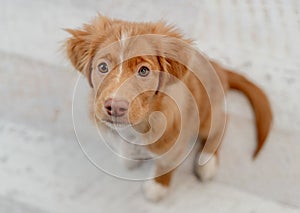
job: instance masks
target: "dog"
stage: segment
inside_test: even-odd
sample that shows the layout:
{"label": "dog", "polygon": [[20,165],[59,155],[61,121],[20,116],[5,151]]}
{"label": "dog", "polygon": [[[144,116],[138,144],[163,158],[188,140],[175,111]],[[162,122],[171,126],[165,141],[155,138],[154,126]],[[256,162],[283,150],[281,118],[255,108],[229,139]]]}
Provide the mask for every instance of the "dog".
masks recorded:
{"label": "dog", "polygon": [[[223,134],[226,117],[226,113],[223,108],[224,104],[220,93],[224,95],[231,89],[239,90],[245,94],[253,107],[256,120],[257,134],[257,146],[253,157],[258,154],[263,146],[271,127],[272,121],[272,112],[268,98],[260,88],[243,76],[224,68],[212,60],[207,61],[194,50],[193,40],[185,38],[177,28],[164,22],[146,23],[128,22],[99,15],[90,23],[85,25],[80,29],[65,29],[71,35],[65,43],[67,55],[73,66],[86,77],[91,88],[91,100],[90,109],[92,118],[95,119],[102,134],[112,133],[118,138],[118,130],[130,127],[138,135],[136,144],[124,146],[122,153],[129,156],[136,151],[135,147],[139,142],[141,147],[153,156],[162,156],[167,153],[166,157],[156,158],[155,163],[156,167],[153,179],[144,183],[143,190],[145,197],[152,201],[158,201],[165,197],[170,187],[172,174],[180,162],[190,138],[194,136],[198,138],[197,142],[202,144],[197,156],[198,159],[201,153],[209,159],[203,166],[196,162],[194,166],[195,174],[203,181],[211,180],[216,173],[218,165],[218,147]],[[138,161],[126,163],[129,168],[135,167]],[[216,92],[219,87],[223,92]],[[198,72],[192,72],[194,68]]]}

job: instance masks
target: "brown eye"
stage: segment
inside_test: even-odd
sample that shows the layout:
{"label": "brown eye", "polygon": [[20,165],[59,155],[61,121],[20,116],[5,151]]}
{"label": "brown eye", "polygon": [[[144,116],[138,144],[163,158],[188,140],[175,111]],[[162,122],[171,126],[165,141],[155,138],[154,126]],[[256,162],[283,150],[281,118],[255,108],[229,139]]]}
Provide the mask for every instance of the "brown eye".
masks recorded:
{"label": "brown eye", "polygon": [[98,70],[102,73],[107,73],[109,71],[107,63],[103,62],[98,65]]}
{"label": "brown eye", "polygon": [[150,71],[148,67],[144,66],[143,66],[139,69],[138,74],[138,75],[142,77],[146,77],[149,73]]}

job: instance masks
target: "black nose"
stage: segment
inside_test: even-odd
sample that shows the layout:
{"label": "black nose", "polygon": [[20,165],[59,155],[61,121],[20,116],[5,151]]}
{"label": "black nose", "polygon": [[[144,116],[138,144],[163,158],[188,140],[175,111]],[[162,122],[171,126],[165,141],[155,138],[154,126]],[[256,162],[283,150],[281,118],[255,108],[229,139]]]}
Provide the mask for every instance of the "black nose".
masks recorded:
{"label": "black nose", "polygon": [[128,110],[129,103],[128,102],[124,100],[113,99],[109,99],[105,101],[104,106],[108,115],[115,117],[120,117],[125,115]]}

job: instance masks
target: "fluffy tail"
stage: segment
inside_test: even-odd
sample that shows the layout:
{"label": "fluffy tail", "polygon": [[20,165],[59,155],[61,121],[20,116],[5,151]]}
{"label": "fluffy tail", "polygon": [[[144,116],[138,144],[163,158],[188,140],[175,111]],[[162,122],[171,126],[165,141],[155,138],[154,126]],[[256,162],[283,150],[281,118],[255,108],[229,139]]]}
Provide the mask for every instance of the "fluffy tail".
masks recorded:
{"label": "fluffy tail", "polygon": [[243,76],[233,72],[226,70],[227,72],[228,80],[230,88],[239,90],[243,92],[248,98],[253,108],[255,115],[256,119],[257,137],[257,146],[253,157],[255,158],[258,154],[263,146],[266,139],[270,130],[272,122],[272,112],[269,100],[268,99],[264,92],[253,83],[248,80]]}

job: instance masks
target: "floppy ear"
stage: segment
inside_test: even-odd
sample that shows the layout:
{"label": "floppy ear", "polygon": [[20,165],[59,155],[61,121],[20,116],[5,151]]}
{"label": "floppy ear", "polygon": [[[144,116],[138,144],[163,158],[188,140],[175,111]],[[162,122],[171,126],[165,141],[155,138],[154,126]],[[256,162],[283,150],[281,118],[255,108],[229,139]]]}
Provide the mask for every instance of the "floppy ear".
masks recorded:
{"label": "floppy ear", "polygon": [[160,64],[161,68],[161,72],[162,71],[168,74],[163,74],[161,78],[162,78],[161,81],[163,81],[162,85],[166,85],[175,83],[177,82],[176,79],[180,80],[181,79],[182,79],[185,74],[186,74],[188,70],[187,67],[174,59],[158,56],[158,60]]}
{"label": "floppy ear", "polygon": [[92,86],[91,77],[91,63],[97,49],[104,39],[105,31],[111,24],[111,20],[103,16],[100,15],[94,19],[94,21],[90,24],[85,24],[83,28],[79,30],[73,29],[64,29],[73,36],[69,37],[65,44],[68,57],[75,68],[87,77],[91,86]]}
{"label": "floppy ear", "polygon": [[88,64],[92,57],[91,49],[91,45],[92,41],[91,40],[91,36],[90,32],[79,30],[67,29],[65,30],[73,36],[67,40],[66,43],[66,48],[68,57],[70,60],[72,64],[76,69],[84,74],[85,74],[86,69]]}
{"label": "floppy ear", "polygon": [[[170,36],[168,35],[160,39],[159,47],[157,49],[158,60],[160,64],[162,71],[166,72],[171,76],[164,75],[165,84],[171,84],[177,82],[176,79],[181,80],[188,71],[188,66],[191,59],[190,53],[188,50],[192,47],[190,47],[193,41],[189,39],[184,39],[180,34],[176,34]],[[186,63],[184,64],[180,62]]]}

